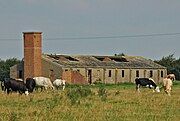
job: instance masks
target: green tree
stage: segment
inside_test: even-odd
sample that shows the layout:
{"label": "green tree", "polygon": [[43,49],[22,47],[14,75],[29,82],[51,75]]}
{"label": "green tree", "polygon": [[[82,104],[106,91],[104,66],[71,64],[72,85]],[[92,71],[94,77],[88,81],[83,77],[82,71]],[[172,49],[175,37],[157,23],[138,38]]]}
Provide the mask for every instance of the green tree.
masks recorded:
{"label": "green tree", "polygon": [[169,73],[174,73],[176,77],[177,80],[180,80],[180,58],[178,59],[174,58],[174,54],[171,54],[171,55],[164,57],[160,60],[156,60],[155,62],[163,66],[167,67],[167,71],[169,75]]}
{"label": "green tree", "polygon": [[9,58],[11,59],[3,60],[0,59],[0,81],[1,81],[5,78],[9,78],[10,76],[10,67],[11,67],[20,62],[21,61],[16,58]]}
{"label": "green tree", "polygon": [[120,53],[118,54],[114,54],[114,56],[125,56],[125,54],[124,53]]}
{"label": "green tree", "polygon": [[174,54],[172,54],[166,57],[163,57],[161,60],[155,61],[162,65],[168,67],[173,67],[175,65],[173,65],[176,60],[176,58],[174,58]]}

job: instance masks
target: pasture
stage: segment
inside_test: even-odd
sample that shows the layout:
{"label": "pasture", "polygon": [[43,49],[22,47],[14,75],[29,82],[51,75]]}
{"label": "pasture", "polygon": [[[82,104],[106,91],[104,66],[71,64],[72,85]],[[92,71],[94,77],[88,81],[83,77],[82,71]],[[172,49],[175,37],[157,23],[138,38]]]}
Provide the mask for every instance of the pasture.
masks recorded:
{"label": "pasture", "polygon": [[[64,91],[60,90],[54,90],[56,91],[49,90],[41,92],[34,92],[28,96],[22,95],[15,93],[8,95],[0,91],[0,121],[62,121],[60,120],[67,121],[179,121],[180,119],[180,83],[176,82],[173,87],[172,96],[168,96],[162,91],[159,93],[153,93],[152,90],[146,89],[141,89],[141,93],[137,93],[135,90],[135,85],[133,84],[104,85],[99,84],[94,86],[68,86]],[[83,95],[78,95],[75,93],[79,91]]]}

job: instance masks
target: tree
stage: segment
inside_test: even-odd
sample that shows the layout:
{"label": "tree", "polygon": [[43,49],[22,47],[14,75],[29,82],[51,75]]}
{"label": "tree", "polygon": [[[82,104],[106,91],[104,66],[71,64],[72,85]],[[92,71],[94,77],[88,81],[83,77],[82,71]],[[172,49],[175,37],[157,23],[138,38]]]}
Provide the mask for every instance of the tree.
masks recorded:
{"label": "tree", "polygon": [[4,80],[4,78],[9,78],[10,76],[10,67],[11,67],[19,63],[21,63],[19,62],[21,61],[16,58],[9,58],[11,59],[3,60],[0,59],[0,81]]}
{"label": "tree", "polygon": [[170,55],[166,57],[164,57],[160,60],[154,62],[157,62],[162,65],[168,67],[172,67],[175,60],[176,62],[176,60],[173,56],[175,55],[173,54]]}
{"label": "tree", "polygon": [[164,57],[160,60],[156,60],[155,62],[163,66],[167,67],[167,73],[169,74],[170,73],[174,73],[176,77],[177,80],[180,80],[180,58],[178,59],[174,58],[174,54],[172,54],[166,57]]}
{"label": "tree", "polygon": [[124,53],[120,53],[118,54],[114,54],[114,56],[125,56],[125,54]]}

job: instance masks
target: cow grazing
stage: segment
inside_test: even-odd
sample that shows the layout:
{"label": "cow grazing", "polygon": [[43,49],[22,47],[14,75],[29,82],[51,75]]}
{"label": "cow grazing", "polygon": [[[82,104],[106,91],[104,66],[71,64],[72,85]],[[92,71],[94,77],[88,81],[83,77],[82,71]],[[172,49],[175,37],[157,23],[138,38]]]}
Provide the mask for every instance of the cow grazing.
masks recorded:
{"label": "cow grazing", "polygon": [[37,89],[39,87],[41,87],[41,92],[44,87],[46,91],[48,87],[54,89],[54,87],[50,79],[45,77],[35,77],[33,78],[35,81]]}
{"label": "cow grazing", "polygon": [[27,78],[26,81],[26,86],[28,89],[28,91],[32,93],[36,85],[35,80],[32,78]]}
{"label": "cow grazing", "polygon": [[53,85],[57,88],[55,89],[59,89],[60,86],[62,86],[63,91],[65,88],[65,82],[67,81],[60,79],[56,79],[53,83]]}
{"label": "cow grazing", "polygon": [[136,78],[135,80],[136,86],[136,90],[140,92],[140,87],[142,86],[143,87],[147,87],[151,89],[153,88],[153,91],[160,92],[160,91],[159,87],[155,84],[154,80],[150,78]]}
{"label": "cow grazing", "polygon": [[19,92],[21,94],[25,93],[23,94],[28,95],[29,93],[27,88],[26,87],[25,83],[22,81],[17,80],[10,78],[11,79],[4,80],[5,91],[4,89],[5,92],[6,90],[8,95],[10,92],[11,91]]}

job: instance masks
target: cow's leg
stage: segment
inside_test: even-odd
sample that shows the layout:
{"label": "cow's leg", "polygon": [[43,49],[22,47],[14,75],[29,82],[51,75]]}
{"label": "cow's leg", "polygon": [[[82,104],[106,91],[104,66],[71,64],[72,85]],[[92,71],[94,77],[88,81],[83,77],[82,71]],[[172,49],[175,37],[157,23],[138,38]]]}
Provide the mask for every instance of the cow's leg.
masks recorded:
{"label": "cow's leg", "polygon": [[154,87],[150,84],[149,87],[151,89]]}
{"label": "cow's leg", "polygon": [[38,93],[39,88],[40,87],[35,87],[35,89]]}
{"label": "cow's leg", "polygon": [[171,96],[170,92],[168,92],[168,96]]}
{"label": "cow's leg", "polygon": [[155,92],[156,89],[153,88],[153,92]]}
{"label": "cow's leg", "polygon": [[51,86],[51,89],[54,90],[54,86]]}
{"label": "cow's leg", "polygon": [[169,96],[171,96],[170,92],[171,91],[167,89],[166,91],[165,89],[166,94]]}
{"label": "cow's leg", "polygon": [[166,88],[166,91],[169,97],[170,96],[171,96],[170,92],[171,94],[171,88],[170,86],[167,90]]}
{"label": "cow's leg", "polygon": [[140,92],[140,85],[138,83],[136,86],[136,91]]}
{"label": "cow's leg", "polygon": [[[42,93],[44,87],[42,85],[41,90]],[[46,86],[45,89],[46,91]]]}
{"label": "cow's leg", "polygon": [[24,93],[21,91],[19,91],[19,94],[22,95]]}
{"label": "cow's leg", "polygon": [[11,93],[10,92],[10,89],[8,87],[7,89],[7,94]]}
{"label": "cow's leg", "polygon": [[136,85],[136,92],[138,89],[138,85]]}
{"label": "cow's leg", "polygon": [[40,89],[46,88],[44,89],[47,90],[48,86],[45,85],[45,86]]}
{"label": "cow's leg", "polygon": [[65,85],[63,85],[62,87],[63,91],[65,89]]}
{"label": "cow's leg", "polygon": [[59,90],[59,86],[55,86],[57,90]]}
{"label": "cow's leg", "polygon": [[6,92],[7,88],[5,86],[4,88],[4,92]]}

